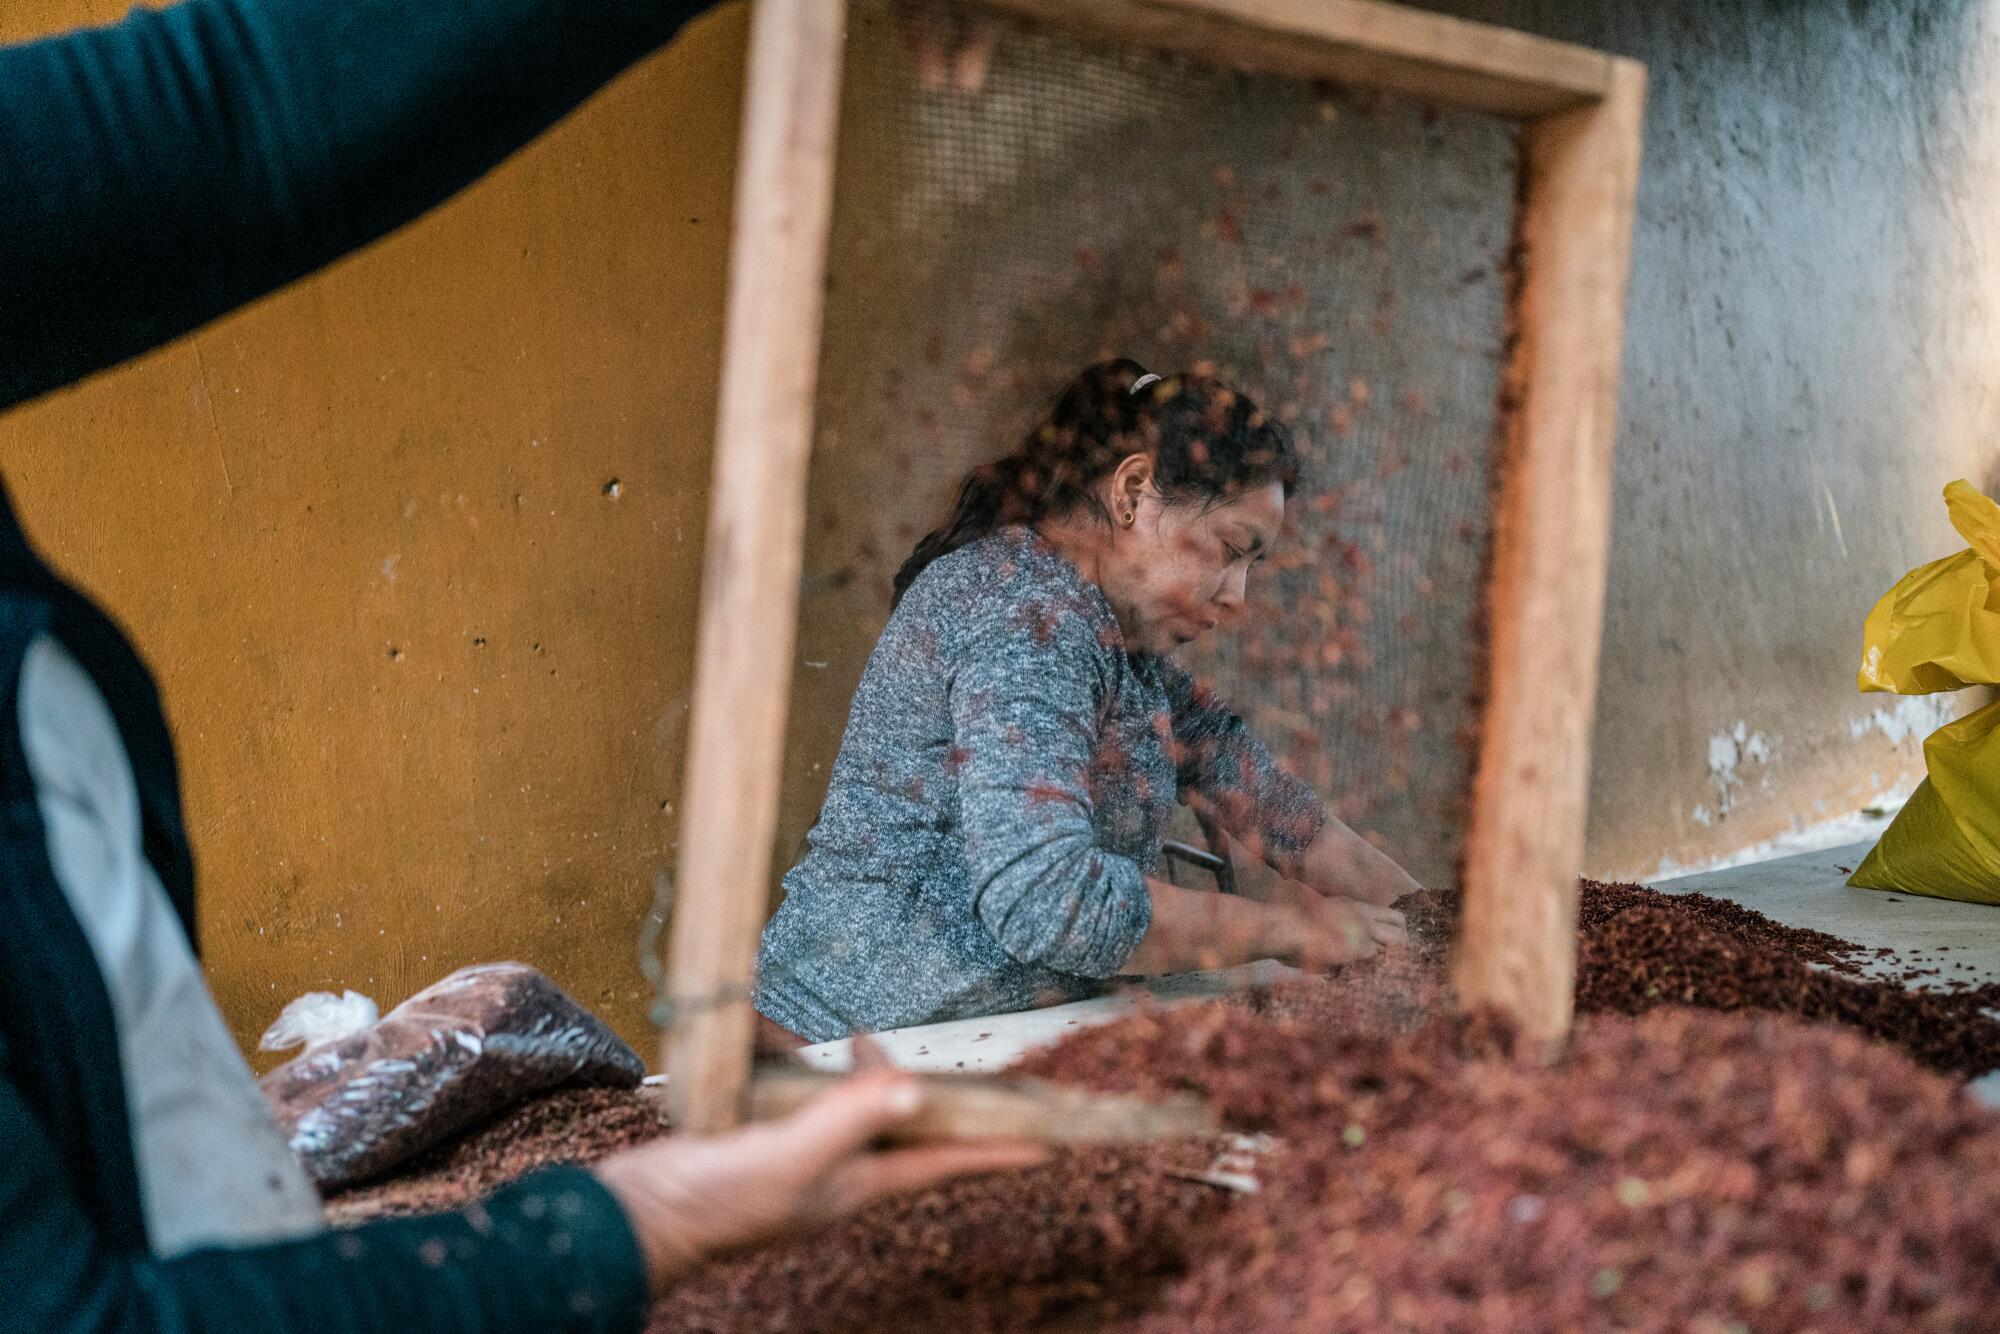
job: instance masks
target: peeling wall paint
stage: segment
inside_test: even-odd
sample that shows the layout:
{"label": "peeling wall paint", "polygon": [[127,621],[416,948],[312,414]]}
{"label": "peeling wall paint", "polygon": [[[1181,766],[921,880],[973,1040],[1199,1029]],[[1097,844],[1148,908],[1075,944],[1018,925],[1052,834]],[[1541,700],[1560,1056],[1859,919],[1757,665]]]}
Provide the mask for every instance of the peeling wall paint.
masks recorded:
{"label": "peeling wall paint", "polygon": [[[1714,787],[1718,815],[1726,816],[1733,808],[1737,791],[1749,777],[1756,777],[1762,787],[1769,790],[1770,776],[1763,771],[1772,758],[1774,742],[1760,732],[1751,732],[1743,721],[1739,720],[1730,728],[1715,733],[1708,740],[1708,775]],[[1692,816],[1695,823],[1706,826],[1714,819],[1705,807],[1697,805]],[[1756,773],[1739,772],[1739,766]]]}
{"label": "peeling wall paint", "polygon": [[1890,698],[1890,703],[1850,722],[1848,735],[1857,740],[1867,738],[1871,732],[1879,734],[1892,745],[1900,745],[1912,738],[1920,740],[1966,711],[1964,702],[1976,692]]}

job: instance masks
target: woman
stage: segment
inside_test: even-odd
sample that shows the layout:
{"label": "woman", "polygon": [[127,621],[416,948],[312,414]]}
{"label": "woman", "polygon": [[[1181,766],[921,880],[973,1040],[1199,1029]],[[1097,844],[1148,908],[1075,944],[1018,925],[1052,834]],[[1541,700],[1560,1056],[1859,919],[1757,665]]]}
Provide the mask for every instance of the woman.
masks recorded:
{"label": "woman", "polygon": [[[1093,993],[1107,977],[1229,965],[1266,957],[1321,964],[1350,961],[1406,939],[1394,901],[1417,885],[1278,767],[1242,724],[1166,656],[1241,612],[1249,570],[1272,549],[1299,466],[1287,432],[1240,393],[1206,375],[1154,375],[1119,359],[1084,370],[1018,452],[967,477],[947,524],[922,540],[897,576],[895,609],[864,673],[808,853],[785,879],[787,897],[763,936],[757,1004],[763,1016],[806,1041],[1060,1002]],[[1178,888],[1152,875],[1175,800],[1192,805],[1269,867],[1236,898]]]}
{"label": "woman", "polygon": [[[892,1076],[867,1076],[793,1118],[714,1139],[674,1138],[624,1152],[596,1166],[538,1172],[464,1211],[328,1232],[310,1184],[277,1131],[205,985],[193,952],[196,878],[182,818],[173,743],[147,668],[113,623],[44,564],[21,533],[0,489],[0,1173],[0,1330],[58,1334],[257,1331],[261,1334],[638,1334],[652,1294],[715,1255],[820,1224],[885,1193],[1034,1157],[1022,1147],[882,1149],[879,1136],[913,1113],[920,1090]],[[466,185],[706,7],[699,0],[192,0],[105,27],[0,50],[0,411],[137,354],[373,240]]]}

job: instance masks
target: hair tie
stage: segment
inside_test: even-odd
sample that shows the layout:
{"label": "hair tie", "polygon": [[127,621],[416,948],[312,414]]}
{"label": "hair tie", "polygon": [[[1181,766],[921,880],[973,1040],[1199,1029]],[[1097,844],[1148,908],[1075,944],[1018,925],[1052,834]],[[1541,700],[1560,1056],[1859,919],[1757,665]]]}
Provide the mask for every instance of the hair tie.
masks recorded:
{"label": "hair tie", "polygon": [[1160,381],[1162,377],[1155,373],[1146,373],[1137,378],[1128,388],[1128,394],[1136,395],[1141,390],[1147,386]]}

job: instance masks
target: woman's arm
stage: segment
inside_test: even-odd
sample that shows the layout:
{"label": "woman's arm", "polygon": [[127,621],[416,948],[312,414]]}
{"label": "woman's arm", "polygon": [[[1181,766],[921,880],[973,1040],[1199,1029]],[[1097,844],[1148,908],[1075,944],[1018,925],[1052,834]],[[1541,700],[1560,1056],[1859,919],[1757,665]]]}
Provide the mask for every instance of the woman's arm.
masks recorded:
{"label": "woman's arm", "polygon": [[1213,693],[1173,662],[1161,658],[1157,662],[1168,701],[1181,800],[1202,815],[1205,829],[1222,831],[1257,859],[1295,876],[1298,859],[1318,837],[1327,811],[1312,788],[1280,768],[1268,749],[1252,735],[1246,723]]}
{"label": "woman's arm", "polygon": [[1149,930],[1152,906],[1145,875],[1136,861],[1099,845],[1089,775],[1098,739],[1098,699],[1109,668],[1095,622],[1071,609],[1036,600],[1020,605],[1005,597],[971,609],[965,623],[951,628],[958,664],[949,688],[959,808],[972,912],[1002,950],[1017,961],[1083,977],[1117,976]]}
{"label": "woman's arm", "polygon": [[1163,662],[1184,799],[1210,816],[1211,835],[1224,845],[1210,849],[1230,859],[1246,882],[1258,878],[1241,874],[1251,859],[1273,868],[1281,879],[1299,882],[1319,893],[1385,905],[1421,887],[1390,858],[1366,842],[1335,816],[1304,783],[1284,772],[1239,716],[1174,664]]}
{"label": "woman's arm", "polygon": [[548,127],[623,68],[668,40],[706,0],[187,0],[160,11],[140,9],[115,25],[0,49],[0,394],[1,409],[147,350],[326,264],[433,208]]}
{"label": "woman's arm", "polygon": [[1290,875],[1261,862],[1219,829],[1209,831],[1217,846],[1210,850],[1232,862],[1239,894],[1262,901],[1297,902],[1301,895],[1339,897],[1384,907],[1423,887],[1395,862],[1355,833],[1328,810],[1321,832],[1300,856],[1290,860]]}
{"label": "woman's arm", "polygon": [[1320,834],[1306,850],[1299,863],[1298,880],[1322,894],[1337,895],[1377,905],[1388,905],[1423,888],[1398,863],[1359,835],[1328,811]]}

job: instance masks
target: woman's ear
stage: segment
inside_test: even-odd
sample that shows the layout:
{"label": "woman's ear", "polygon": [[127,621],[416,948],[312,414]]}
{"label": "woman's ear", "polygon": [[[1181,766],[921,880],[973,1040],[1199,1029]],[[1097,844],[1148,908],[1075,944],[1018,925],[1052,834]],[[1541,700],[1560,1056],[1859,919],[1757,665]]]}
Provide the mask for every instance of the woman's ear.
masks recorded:
{"label": "woman's ear", "polygon": [[1114,472],[1112,479],[1112,495],[1114,502],[1114,518],[1135,511],[1142,496],[1152,487],[1154,480],[1154,462],[1150,454],[1136,453],[1126,457]]}

